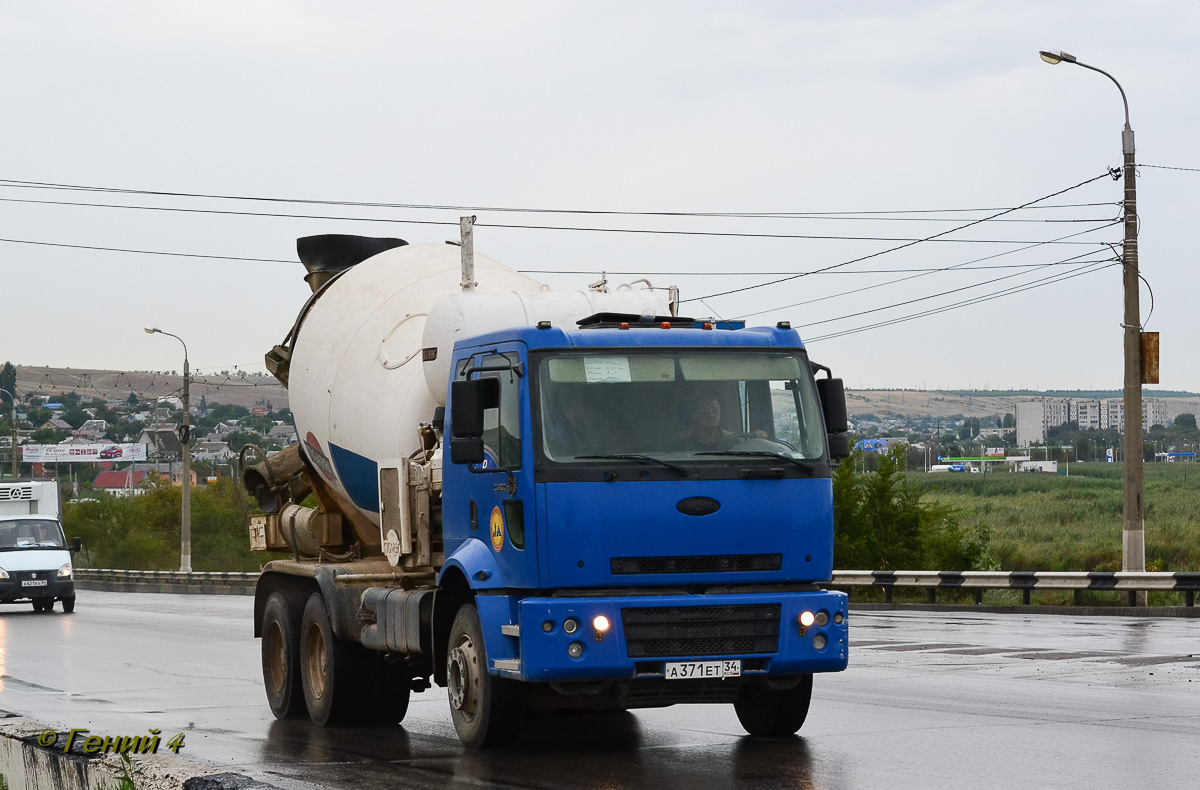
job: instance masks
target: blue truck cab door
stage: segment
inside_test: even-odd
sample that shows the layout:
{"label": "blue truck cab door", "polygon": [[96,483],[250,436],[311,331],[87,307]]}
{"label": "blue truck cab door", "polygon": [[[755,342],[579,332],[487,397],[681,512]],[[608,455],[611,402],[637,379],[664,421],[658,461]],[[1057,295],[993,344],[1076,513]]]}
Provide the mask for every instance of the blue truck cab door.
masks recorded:
{"label": "blue truck cab door", "polygon": [[444,474],[446,480],[443,515],[447,554],[451,554],[466,541],[477,539],[494,555],[503,581],[497,586],[492,579],[488,586],[537,589],[540,585],[533,479],[527,353],[524,342],[489,344],[487,351],[475,352],[455,364],[455,380],[493,378],[498,381],[499,403],[488,404],[484,411],[484,462],[468,466],[448,465]]}

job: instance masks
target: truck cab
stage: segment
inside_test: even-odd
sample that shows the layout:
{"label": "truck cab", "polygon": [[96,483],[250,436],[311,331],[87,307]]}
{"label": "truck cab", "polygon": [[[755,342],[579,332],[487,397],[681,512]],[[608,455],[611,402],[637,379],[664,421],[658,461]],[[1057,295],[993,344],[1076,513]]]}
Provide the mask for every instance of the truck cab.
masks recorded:
{"label": "truck cab", "polygon": [[58,513],[57,483],[52,481],[25,481],[0,484],[0,603],[31,602],[35,612],[51,612],[56,602],[61,602],[64,612],[72,613],[76,604],[71,553],[78,550],[78,545],[68,548]]}
{"label": "truck cab", "polygon": [[443,468],[442,531],[447,560],[440,573],[440,587],[470,586],[482,646],[473,643],[467,630],[450,634],[450,694],[463,700],[454,717],[460,736],[479,737],[469,693],[480,671],[551,703],[629,708],[705,700],[734,702],[746,728],[764,735],[796,731],[807,709],[813,672],[838,671],[847,665],[846,596],[818,587],[832,576],[832,491],[826,422],[810,362],[797,334],[787,327],[724,331],[675,319],[642,322],[634,316],[601,318],[569,331],[545,325],[485,335],[456,345],[448,406],[449,463]]}

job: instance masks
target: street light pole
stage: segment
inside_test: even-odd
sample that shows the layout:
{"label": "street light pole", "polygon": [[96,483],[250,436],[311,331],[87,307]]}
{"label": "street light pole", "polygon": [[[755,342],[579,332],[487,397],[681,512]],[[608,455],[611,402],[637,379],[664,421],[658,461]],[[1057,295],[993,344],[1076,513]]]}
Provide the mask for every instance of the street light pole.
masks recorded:
{"label": "street light pole", "polygon": [[159,333],[175,338],[182,344],[184,349],[183,384],[182,396],[183,406],[182,428],[180,432],[182,463],[181,551],[180,572],[191,573],[191,518],[190,497],[191,489],[190,456],[190,371],[186,343],[178,336],[154,327],[146,327],[145,331],[149,334]]}
{"label": "street light pole", "polygon": [[[1125,124],[1122,133],[1124,194],[1124,246],[1123,250],[1124,328],[1124,509],[1122,570],[1127,571],[1145,571],[1144,519],[1144,484],[1142,430],[1142,362],[1138,254],[1137,241],[1138,219],[1136,204],[1135,145],[1126,95],[1120,84],[1111,74],[1082,62],[1065,52],[1041,51],[1040,57],[1049,64],[1068,62],[1107,76],[1119,89],[1124,106]],[[1138,605],[1146,605],[1146,592],[1137,592]]]}
{"label": "street light pole", "polygon": [[11,406],[10,424],[11,434],[11,475],[15,480],[19,475],[19,463],[17,442],[18,440],[18,432],[16,410],[16,400],[15,393],[11,392],[6,389],[0,388],[0,392],[3,392],[9,395]]}

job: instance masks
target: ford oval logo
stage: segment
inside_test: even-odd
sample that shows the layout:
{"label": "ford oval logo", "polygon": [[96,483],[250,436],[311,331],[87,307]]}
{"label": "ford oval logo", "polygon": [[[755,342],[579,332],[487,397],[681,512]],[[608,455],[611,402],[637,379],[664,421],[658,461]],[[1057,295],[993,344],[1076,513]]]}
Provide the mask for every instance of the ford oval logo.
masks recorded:
{"label": "ford oval logo", "polygon": [[685,515],[696,516],[702,516],[711,514],[716,512],[721,506],[720,502],[714,499],[707,497],[690,497],[682,500],[677,503],[677,510]]}

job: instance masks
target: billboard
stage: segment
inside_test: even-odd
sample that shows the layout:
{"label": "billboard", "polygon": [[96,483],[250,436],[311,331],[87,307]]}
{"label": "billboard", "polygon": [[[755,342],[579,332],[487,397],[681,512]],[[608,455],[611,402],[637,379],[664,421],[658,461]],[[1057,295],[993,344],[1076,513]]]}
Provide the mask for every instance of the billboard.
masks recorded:
{"label": "billboard", "polygon": [[29,444],[21,447],[23,463],[88,463],[130,461],[145,461],[147,457],[147,444]]}

